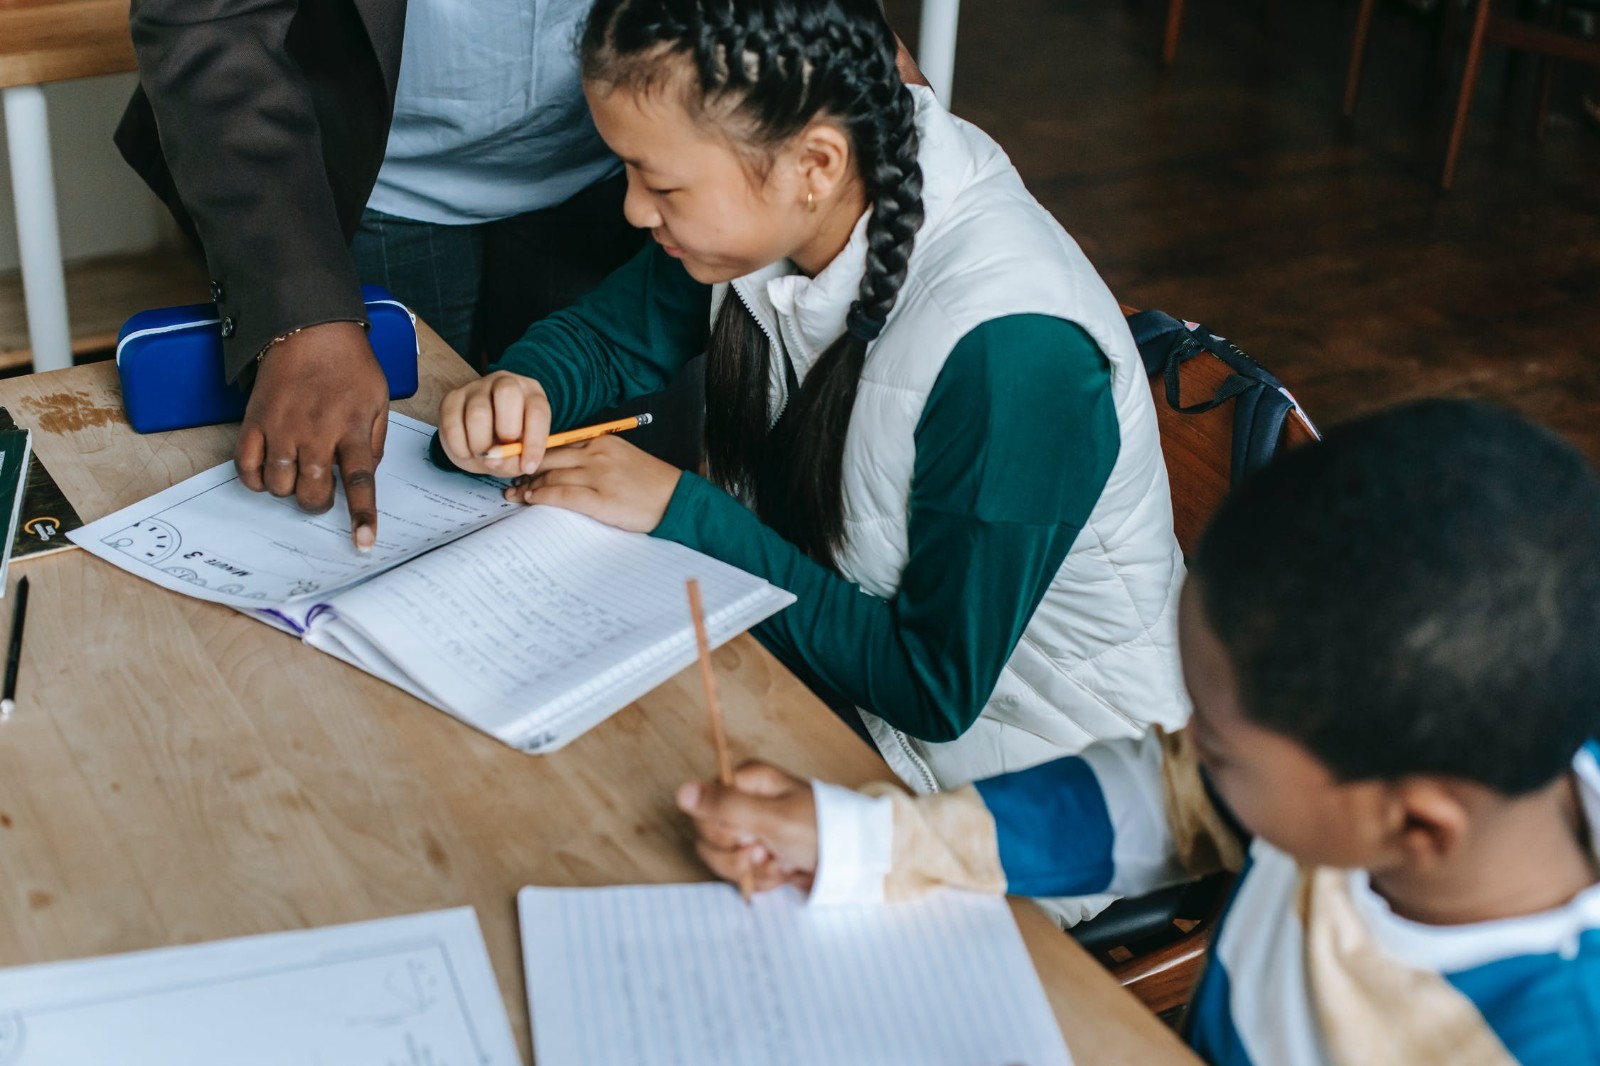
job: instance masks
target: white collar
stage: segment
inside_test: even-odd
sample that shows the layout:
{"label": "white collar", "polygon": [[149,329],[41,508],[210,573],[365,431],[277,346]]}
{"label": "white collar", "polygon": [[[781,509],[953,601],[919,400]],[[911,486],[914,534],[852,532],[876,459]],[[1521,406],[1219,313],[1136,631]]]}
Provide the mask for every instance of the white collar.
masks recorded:
{"label": "white collar", "polygon": [[[816,277],[807,277],[788,259],[736,279],[732,284],[768,332],[777,336],[791,357],[797,379],[803,381],[818,357],[845,332],[848,311],[858,295],[867,253],[866,229],[871,209],[859,217],[843,250]],[[984,138],[970,138],[967,128],[946,112],[929,89],[911,85],[916,105],[916,122],[919,134],[919,160],[923,173],[923,218],[907,279],[915,274],[923,237],[936,230],[954,204],[958,194],[999,150]],[[985,144],[991,146],[987,158],[975,150]]]}
{"label": "white collar", "polygon": [[845,332],[848,313],[858,295],[867,252],[867,227],[871,214],[870,208],[858,219],[844,248],[819,274],[810,278],[795,270],[766,280],[765,292],[772,308],[785,327],[783,340],[793,362],[797,379],[803,382],[808,372],[822,352]]}
{"label": "white collar", "polygon": [[[1457,972],[1516,955],[1558,954],[1567,959],[1576,956],[1583,933],[1600,927],[1600,884],[1591,886],[1560,907],[1530,915],[1466,925],[1440,926],[1423,924],[1398,916],[1372,887],[1368,873],[1355,870],[1348,875],[1352,900],[1375,940],[1392,955],[1415,968],[1444,973]],[[1573,762],[1582,806],[1589,824],[1591,851],[1600,856],[1600,766],[1593,743],[1580,750]]]}

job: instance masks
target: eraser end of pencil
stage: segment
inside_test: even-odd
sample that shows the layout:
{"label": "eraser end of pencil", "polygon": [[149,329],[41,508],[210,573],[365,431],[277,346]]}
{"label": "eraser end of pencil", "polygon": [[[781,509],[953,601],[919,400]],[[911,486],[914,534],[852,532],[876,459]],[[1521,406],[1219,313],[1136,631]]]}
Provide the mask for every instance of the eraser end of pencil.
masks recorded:
{"label": "eraser end of pencil", "polygon": [[653,414],[645,413],[637,416],[637,425],[642,426],[652,424],[653,420]]}
{"label": "eraser end of pencil", "polygon": [[8,719],[14,711],[15,707],[15,700],[11,699],[0,700],[0,720]]}

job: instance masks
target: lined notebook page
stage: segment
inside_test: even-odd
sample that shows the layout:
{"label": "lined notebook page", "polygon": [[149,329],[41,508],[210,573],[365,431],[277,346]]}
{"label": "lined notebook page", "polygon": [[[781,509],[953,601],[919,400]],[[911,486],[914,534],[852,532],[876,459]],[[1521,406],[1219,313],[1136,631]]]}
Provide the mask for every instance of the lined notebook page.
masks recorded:
{"label": "lined notebook page", "polygon": [[891,906],[809,908],[792,888],[761,894],[748,907],[728,884],[578,889],[525,888],[518,897],[536,1060],[542,1066],[703,1066],[759,1063],[763,1066],[890,1066],[1067,1066],[1071,1059],[1005,900],[950,891]]}
{"label": "lined notebook page", "polygon": [[684,583],[691,576],[700,580],[712,643],[724,641],[793,601],[793,597],[756,577],[674,543],[621,531],[577,514],[551,507],[534,507],[334,597],[331,614],[314,621],[307,642],[352,661],[508,742],[536,750],[551,750],[672,676],[696,657]]}

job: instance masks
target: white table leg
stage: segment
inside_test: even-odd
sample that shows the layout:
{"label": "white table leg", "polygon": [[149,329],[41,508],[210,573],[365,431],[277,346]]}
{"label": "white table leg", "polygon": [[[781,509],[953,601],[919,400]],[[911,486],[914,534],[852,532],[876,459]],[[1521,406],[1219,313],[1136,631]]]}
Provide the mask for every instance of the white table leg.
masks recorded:
{"label": "white table leg", "polygon": [[960,0],[923,0],[916,61],[941,102],[947,107],[950,103],[954,69]]}
{"label": "white table leg", "polygon": [[40,86],[20,86],[3,89],[5,115],[28,328],[35,372],[71,367],[72,357],[64,274],[57,217],[46,103]]}

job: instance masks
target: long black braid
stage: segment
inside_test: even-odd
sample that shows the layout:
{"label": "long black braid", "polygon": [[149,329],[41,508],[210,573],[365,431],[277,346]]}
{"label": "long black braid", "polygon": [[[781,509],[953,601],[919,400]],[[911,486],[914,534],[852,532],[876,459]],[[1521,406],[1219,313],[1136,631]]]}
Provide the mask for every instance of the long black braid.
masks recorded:
{"label": "long black braid", "polygon": [[583,39],[583,77],[607,86],[639,89],[668,84],[683,67],[667,60],[677,56],[693,66],[691,111],[729,128],[737,141],[767,155],[820,116],[837,121],[851,138],[869,207],[866,266],[844,335],[822,355],[776,425],[770,423],[768,405],[769,340],[738,297],[730,291],[711,333],[706,380],[708,460],[713,477],[727,490],[753,499],[760,517],[821,563],[832,566],[846,539],[842,472],[845,438],[869,344],[881,332],[897,300],[923,214],[914,100],[896,70],[896,42],[875,0],[597,0]]}

